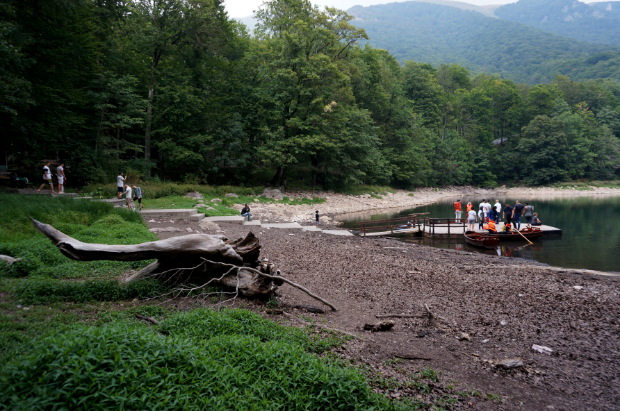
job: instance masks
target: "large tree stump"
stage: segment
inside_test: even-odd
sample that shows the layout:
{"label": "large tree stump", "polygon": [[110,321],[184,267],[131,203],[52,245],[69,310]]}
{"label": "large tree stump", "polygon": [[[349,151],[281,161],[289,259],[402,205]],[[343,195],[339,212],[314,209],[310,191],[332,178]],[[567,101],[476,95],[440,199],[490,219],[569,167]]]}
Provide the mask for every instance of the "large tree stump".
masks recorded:
{"label": "large tree stump", "polygon": [[204,284],[209,282],[237,290],[240,296],[249,297],[269,298],[282,283],[282,279],[272,278],[277,274],[273,264],[260,264],[259,260],[260,248],[259,239],[250,231],[246,237],[231,241],[220,235],[194,234],[157,241],[133,245],[111,245],[84,243],[73,238],[48,225],[33,219],[34,227],[48,237],[58,248],[62,254],[74,260],[83,261],[104,260],[127,261],[136,261],[153,259],[157,260],[128,278],[127,282],[145,278],[155,278],[175,284],[181,283]]}

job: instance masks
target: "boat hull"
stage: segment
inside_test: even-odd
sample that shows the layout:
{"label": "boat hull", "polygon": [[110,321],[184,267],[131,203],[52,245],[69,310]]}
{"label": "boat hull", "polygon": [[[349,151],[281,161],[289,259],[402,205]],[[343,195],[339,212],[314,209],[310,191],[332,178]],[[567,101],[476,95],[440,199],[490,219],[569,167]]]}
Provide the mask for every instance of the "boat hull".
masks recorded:
{"label": "boat hull", "polygon": [[465,241],[469,244],[477,247],[488,248],[493,248],[499,245],[500,240],[499,240],[498,236],[481,233],[474,232],[470,231],[464,232]]}

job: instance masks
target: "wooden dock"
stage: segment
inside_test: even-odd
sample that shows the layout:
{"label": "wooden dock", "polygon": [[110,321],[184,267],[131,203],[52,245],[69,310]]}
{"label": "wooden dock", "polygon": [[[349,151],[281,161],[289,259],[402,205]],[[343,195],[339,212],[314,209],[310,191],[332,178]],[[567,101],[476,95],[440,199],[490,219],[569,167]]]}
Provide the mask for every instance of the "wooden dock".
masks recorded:
{"label": "wooden dock", "polygon": [[[418,226],[400,228],[396,227],[391,230],[370,232],[366,232],[365,236],[373,237],[380,236],[399,236],[403,235],[414,236],[423,236],[433,238],[461,238],[467,229],[467,224],[458,223],[447,225],[436,225],[425,222]],[[562,230],[558,228],[546,225],[536,226],[542,230],[544,236],[553,235],[562,235]],[[500,222],[497,226],[499,232],[503,229],[504,223]],[[475,228],[477,232],[487,232],[487,230],[478,230],[478,224],[476,223]],[[527,225],[522,223],[521,228]]]}

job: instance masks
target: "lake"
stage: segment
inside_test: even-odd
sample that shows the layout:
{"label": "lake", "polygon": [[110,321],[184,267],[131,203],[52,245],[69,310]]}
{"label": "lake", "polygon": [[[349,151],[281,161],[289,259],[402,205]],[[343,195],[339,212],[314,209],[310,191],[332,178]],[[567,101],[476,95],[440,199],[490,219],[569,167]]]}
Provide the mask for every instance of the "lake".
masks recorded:
{"label": "lake", "polygon": [[[525,246],[523,242],[506,243],[495,249],[483,249],[471,246],[460,239],[434,239],[423,237],[407,237],[398,239],[408,242],[436,247],[499,255],[529,259],[555,266],[575,268],[584,268],[605,271],[620,271],[620,196],[593,196],[588,197],[541,199],[518,198],[523,203],[528,202],[533,205],[543,224],[552,226],[563,230],[562,236],[546,236],[530,245]],[[358,214],[339,217],[346,228],[357,229],[357,221],[405,216],[414,212],[430,212],[432,217],[443,218],[450,217],[454,218],[453,203],[456,199],[448,199],[437,203],[412,209],[396,211],[391,210],[383,214],[368,215]],[[483,198],[462,197],[463,210],[468,201],[472,202],[476,209]],[[502,207],[507,201],[514,206],[516,199],[499,197]],[[492,198],[489,202],[494,205],[496,198]]]}

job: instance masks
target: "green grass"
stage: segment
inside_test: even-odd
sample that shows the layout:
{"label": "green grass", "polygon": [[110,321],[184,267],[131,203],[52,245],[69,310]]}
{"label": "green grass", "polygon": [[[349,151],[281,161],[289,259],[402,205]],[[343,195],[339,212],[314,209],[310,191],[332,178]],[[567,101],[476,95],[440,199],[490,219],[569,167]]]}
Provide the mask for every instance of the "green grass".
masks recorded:
{"label": "green grass", "polygon": [[161,326],[153,328],[125,318],[118,318],[99,326],[84,326],[66,327],[58,332],[50,332],[22,347],[7,359],[0,371],[0,401],[6,408],[35,410],[52,409],[172,409],[195,410],[210,409],[279,410],[283,409],[366,410],[412,409],[373,393],[362,374],[354,368],[341,366],[321,358],[310,352],[314,345],[312,338],[299,329],[282,327],[244,310],[225,310],[220,313],[208,310],[177,313],[164,320]]}

